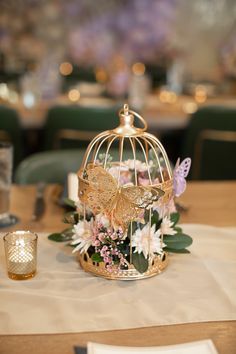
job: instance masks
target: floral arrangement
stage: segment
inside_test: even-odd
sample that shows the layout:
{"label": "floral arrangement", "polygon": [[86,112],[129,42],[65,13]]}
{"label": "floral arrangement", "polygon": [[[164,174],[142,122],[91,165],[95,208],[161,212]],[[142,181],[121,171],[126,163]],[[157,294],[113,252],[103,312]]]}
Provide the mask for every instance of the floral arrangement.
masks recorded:
{"label": "floral arrangement", "polygon": [[[74,247],[73,252],[87,253],[93,262],[103,262],[110,273],[115,265],[120,269],[127,269],[132,258],[132,264],[139,273],[143,273],[147,271],[149,264],[149,259],[156,255],[163,256],[166,252],[183,253],[189,253],[187,247],[191,245],[192,241],[191,237],[183,233],[182,229],[177,225],[179,218],[179,214],[176,209],[174,201],[174,197],[179,195],[185,190],[186,184],[185,178],[188,172],[190,165],[189,159],[185,159],[180,165],[178,164],[174,171],[174,190],[173,197],[164,205],[157,200],[152,204],[151,223],[150,222],[150,213],[148,208],[141,210],[139,216],[129,226],[127,230],[118,225],[116,226],[106,214],[100,213],[95,215],[88,206],[84,207],[80,200],[75,202],[66,198],[65,203],[71,210],[66,213],[64,217],[64,223],[71,225],[61,232],[49,235],[49,239],[58,242],[65,242]],[[130,186],[134,185],[134,164],[136,168],[139,186],[147,186],[149,182],[147,170],[148,167],[151,174],[155,173],[156,167],[151,159],[148,166],[139,160],[127,160],[120,166],[111,163],[111,158],[109,158],[109,163],[106,170],[116,179],[120,169],[120,181],[123,186]],[[104,156],[99,156],[101,162]],[[159,183],[157,177],[155,183]]]}

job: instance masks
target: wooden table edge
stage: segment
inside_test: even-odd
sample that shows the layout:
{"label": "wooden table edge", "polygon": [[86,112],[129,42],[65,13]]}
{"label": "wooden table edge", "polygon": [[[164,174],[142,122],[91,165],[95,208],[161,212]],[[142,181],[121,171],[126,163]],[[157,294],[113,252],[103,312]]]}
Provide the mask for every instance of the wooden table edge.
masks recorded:
{"label": "wooden table edge", "polygon": [[128,329],[110,330],[91,332],[76,332],[64,333],[42,334],[21,334],[15,335],[13,334],[0,336],[0,353],[15,354],[28,354],[32,353],[37,354],[56,354],[60,353],[67,354],[75,353],[73,347],[77,346],[86,347],[87,342],[90,341],[106,344],[129,346],[159,346],[184,343],[188,342],[211,339],[219,352],[219,354],[228,354],[236,352],[236,320],[225,320],[223,321],[217,321],[197,322],[146,327],[132,328]]}

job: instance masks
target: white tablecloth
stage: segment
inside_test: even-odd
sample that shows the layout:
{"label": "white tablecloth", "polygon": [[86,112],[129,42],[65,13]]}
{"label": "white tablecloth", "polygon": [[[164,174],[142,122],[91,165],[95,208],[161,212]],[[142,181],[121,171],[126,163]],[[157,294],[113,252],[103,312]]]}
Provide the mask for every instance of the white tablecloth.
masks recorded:
{"label": "white tablecloth", "polygon": [[138,281],[110,281],[90,275],[80,269],[75,256],[71,254],[71,248],[48,240],[45,234],[39,235],[38,266],[38,272],[35,278],[25,281],[14,281],[7,278],[2,239],[0,244],[0,334],[62,333],[119,329],[194,322],[236,319],[236,228],[219,228],[201,225],[183,225],[184,231],[192,236],[194,241],[190,249],[192,254],[176,254],[170,256],[170,264],[164,272],[155,277]]}

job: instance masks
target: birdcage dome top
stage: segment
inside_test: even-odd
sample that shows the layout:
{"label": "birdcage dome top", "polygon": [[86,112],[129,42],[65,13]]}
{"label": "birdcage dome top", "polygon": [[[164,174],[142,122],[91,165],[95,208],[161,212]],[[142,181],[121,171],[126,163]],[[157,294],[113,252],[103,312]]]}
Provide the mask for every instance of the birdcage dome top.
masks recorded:
{"label": "birdcage dome top", "polygon": [[[146,184],[147,185],[157,185],[165,192],[165,196],[162,201],[166,201],[171,195],[173,182],[172,179],[172,171],[165,149],[159,140],[153,135],[147,132],[147,124],[143,117],[137,113],[129,109],[129,107],[126,103],[123,108],[119,111],[120,125],[113,129],[105,131],[99,134],[92,140],[87,149],[79,172],[79,178],[83,179],[86,170],[89,165],[100,165],[105,169],[114,172],[119,185],[123,185],[126,182],[124,177],[127,166],[131,167],[134,171],[134,185]],[[138,127],[134,122],[136,117]]]}

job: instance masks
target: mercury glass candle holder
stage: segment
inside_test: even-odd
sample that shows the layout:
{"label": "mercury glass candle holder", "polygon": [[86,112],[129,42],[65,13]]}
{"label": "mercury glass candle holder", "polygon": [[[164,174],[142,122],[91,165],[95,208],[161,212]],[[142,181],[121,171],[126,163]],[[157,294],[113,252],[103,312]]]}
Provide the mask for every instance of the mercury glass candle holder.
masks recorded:
{"label": "mercury glass candle holder", "polygon": [[9,278],[16,280],[23,280],[28,279],[34,277],[36,273],[37,259],[37,241],[38,237],[35,233],[28,231],[16,231],[5,234],[4,238],[5,253],[7,269]]}

